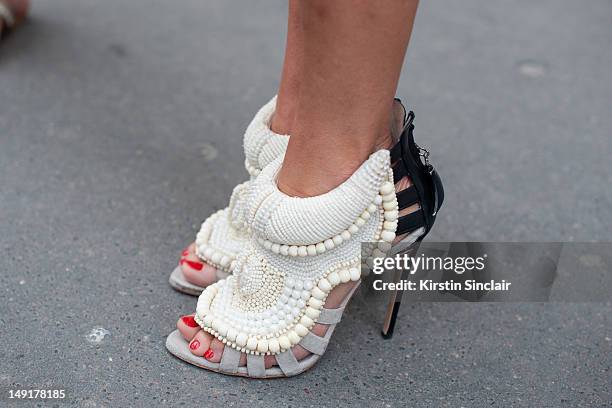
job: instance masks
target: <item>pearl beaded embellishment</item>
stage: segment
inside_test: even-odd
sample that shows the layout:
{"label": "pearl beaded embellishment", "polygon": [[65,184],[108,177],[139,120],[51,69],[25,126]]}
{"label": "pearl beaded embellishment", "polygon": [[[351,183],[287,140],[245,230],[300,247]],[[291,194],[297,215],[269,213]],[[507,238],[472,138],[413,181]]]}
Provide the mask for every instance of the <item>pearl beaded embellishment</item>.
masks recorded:
{"label": "pearl beaded embellishment", "polygon": [[205,220],[196,236],[196,255],[210,265],[224,272],[229,272],[236,256],[239,252],[248,238],[246,231],[232,228],[228,215],[228,208],[217,211]]}
{"label": "pearl beaded embellishment", "polygon": [[[273,175],[281,163],[277,160],[264,169],[249,191],[247,224],[254,234],[245,251],[232,262],[233,275],[208,287],[199,298],[195,318],[202,328],[228,346],[242,352],[253,354],[276,354],[289,349],[300,342],[317,322],[329,293],[339,284],[359,280],[361,276],[360,242],[378,241],[367,252],[375,255],[394,240],[397,224],[398,208],[388,151],[381,151],[372,155],[348,182],[322,196],[300,199],[300,203],[313,217],[321,204],[326,205],[327,212],[358,215],[347,222],[347,217],[339,216],[345,226],[334,225],[335,232],[326,238],[313,241],[321,232],[298,227],[295,215],[290,213],[292,199],[277,191]],[[273,220],[279,210],[287,217],[281,233],[296,237],[292,243],[274,242],[270,237],[275,235],[275,224],[264,220]],[[362,199],[364,194],[371,195],[367,201]],[[329,197],[339,201],[330,203]],[[321,218],[326,218],[321,211]]]}
{"label": "pearl beaded embellishment", "polygon": [[280,156],[283,156],[286,150],[289,138],[288,135],[281,135],[277,134],[270,129],[270,122],[276,107],[276,96],[275,96],[259,110],[245,132],[243,141],[245,152],[245,167],[247,171],[253,178],[258,176],[262,168]]}
{"label": "pearl beaded embellishment", "polygon": [[[203,222],[196,238],[196,255],[210,265],[223,272],[229,272],[237,254],[241,251],[248,236],[248,227],[245,218],[246,201],[251,181],[247,181],[235,187],[231,197],[228,208],[218,211]],[[277,158],[284,155],[288,141],[288,136],[276,134],[269,127],[269,122],[276,106],[276,97],[274,97],[261,108],[247,128],[244,137],[244,146],[246,159],[245,166],[251,177],[257,176],[265,165]]]}

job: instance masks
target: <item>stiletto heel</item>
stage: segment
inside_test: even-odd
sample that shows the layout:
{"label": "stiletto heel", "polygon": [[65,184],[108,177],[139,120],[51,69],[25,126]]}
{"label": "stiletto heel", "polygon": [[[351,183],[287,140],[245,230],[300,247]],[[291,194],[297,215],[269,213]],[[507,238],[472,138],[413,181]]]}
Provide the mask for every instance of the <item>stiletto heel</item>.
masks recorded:
{"label": "stiletto heel", "polygon": [[[390,339],[393,335],[395,325],[401,302],[403,291],[398,290],[389,291],[390,293],[388,304],[386,309],[385,316],[381,333],[384,339]],[[403,278],[405,274],[405,271],[395,270],[393,282],[396,283],[400,282]]]}
{"label": "stiletto heel", "polygon": [[[411,181],[411,186],[396,193],[400,212],[418,203],[420,209],[399,217],[396,236],[408,235],[392,247],[393,254],[401,251],[409,252],[412,257],[418,249],[418,245],[434,224],[437,213],[444,200],[444,190],[440,179],[435,169],[429,161],[429,152],[416,144],[413,136],[415,113],[404,111],[403,129],[398,142],[391,151],[391,159],[394,176],[394,181],[396,185],[405,177],[409,177]],[[381,333],[384,339],[388,339],[392,337],[400,307],[403,294],[403,290],[392,290],[390,294]],[[393,282],[397,283],[409,277],[406,271],[396,269],[393,273]],[[402,108],[401,101],[396,98]],[[402,247],[407,247],[405,251]]]}

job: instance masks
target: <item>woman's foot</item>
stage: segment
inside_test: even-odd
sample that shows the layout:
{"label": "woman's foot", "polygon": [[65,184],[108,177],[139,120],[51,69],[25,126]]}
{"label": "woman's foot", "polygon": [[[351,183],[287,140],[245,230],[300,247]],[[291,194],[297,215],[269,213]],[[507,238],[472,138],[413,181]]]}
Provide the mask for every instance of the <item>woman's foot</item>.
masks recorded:
{"label": "woman's foot", "polygon": [[[188,315],[180,318],[177,323],[177,328],[188,343],[190,352],[197,356],[206,358],[210,362],[216,363],[220,362],[226,345],[218,339],[203,331],[194,319],[194,315]],[[349,282],[338,285],[330,292],[324,305],[325,309],[334,309],[340,306],[347,294],[353,289],[357,282]],[[298,344],[290,349],[298,362],[312,354]],[[316,323],[310,331],[318,336],[323,337],[327,332],[329,325],[320,324]],[[266,369],[278,365],[274,355],[265,355],[264,360]],[[247,366],[246,353],[241,353],[239,366]]]}
{"label": "woman's foot", "polygon": [[217,269],[213,266],[209,265],[197,256],[195,251],[196,247],[195,242],[184,249],[181,255],[179,262],[183,275],[188,282],[201,287],[205,287],[217,281]]}
{"label": "woman's foot", "polygon": [[20,24],[24,20],[27,15],[29,8],[29,0],[0,0],[0,7],[3,6],[7,9],[11,16],[14,21],[7,21],[0,13],[0,35],[7,29],[12,28]]}

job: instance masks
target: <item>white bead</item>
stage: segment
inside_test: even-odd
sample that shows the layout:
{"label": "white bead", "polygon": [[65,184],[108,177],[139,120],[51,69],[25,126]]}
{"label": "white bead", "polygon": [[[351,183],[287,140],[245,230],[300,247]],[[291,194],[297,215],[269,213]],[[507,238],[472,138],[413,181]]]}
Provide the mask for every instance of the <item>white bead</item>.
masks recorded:
{"label": "white bead", "polygon": [[301,299],[305,300],[306,302],[310,297],[310,290],[303,290],[301,293]]}
{"label": "white bead", "polygon": [[230,264],[231,260],[228,256],[223,256],[219,262],[222,267],[226,267]]}
{"label": "white bead", "polygon": [[377,248],[373,250],[372,255],[375,258],[382,258],[386,257],[386,254]]}
{"label": "white bead", "polygon": [[381,233],[381,239],[389,243],[393,242],[393,241],[395,238],[395,233],[391,231],[383,230]]}
{"label": "white bead", "polygon": [[[278,338],[278,342],[281,348],[285,350],[289,349],[291,347],[291,343],[288,337],[284,335],[283,335]],[[270,346],[270,348],[272,352],[272,348]]]}
{"label": "white bead", "polygon": [[211,259],[214,253],[214,249],[210,247],[207,247],[203,254],[205,258],[210,259]]}
{"label": "white bead", "polygon": [[367,209],[368,212],[373,213],[377,211],[377,206],[374,204],[370,204]]}
{"label": "white bead", "polygon": [[305,315],[309,317],[314,320],[315,319],[321,314],[320,310],[310,307],[308,307],[305,311]]}
{"label": "white bead", "polygon": [[347,241],[351,238],[351,234],[347,229],[340,234],[343,240]]}
{"label": "white bead", "polygon": [[322,290],[324,292],[329,292],[332,288],[331,284],[330,283],[326,278],[322,278],[318,283],[318,288]]}
{"label": "white bead", "polygon": [[280,253],[280,245],[276,243],[272,245],[271,249],[273,253],[278,254]]}
{"label": "white bead", "polygon": [[289,255],[294,257],[298,255],[298,250],[297,246],[293,245],[289,247]]}
{"label": "white bead", "polygon": [[231,328],[227,331],[226,337],[228,340],[233,342],[235,341],[238,334],[238,333],[235,329]]}
{"label": "white bead", "polygon": [[383,229],[390,231],[395,231],[397,228],[397,221],[384,221],[383,225]]}
{"label": "white bead", "polygon": [[395,190],[395,186],[390,182],[388,181],[384,183],[383,183],[380,189],[381,194],[384,195],[388,194],[394,191]]}
{"label": "white bead", "polygon": [[217,329],[216,329],[219,335],[222,336],[226,336],[227,334],[228,329],[227,325],[221,322],[218,325]]}
{"label": "white bead", "polygon": [[239,333],[237,336],[235,341],[237,345],[241,347],[245,347],[247,343],[248,339],[247,335],[244,333]]}
{"label": "white bead", "polygon": [[288,332],[287,336],[292,345],[298,344],[300,342],[301,338],[296,331],[293,330]]}
{"label": "white bead", "polygon": [[290,288],[293,288],[295,284],[295,280],[294,279],[289,277],[285,281],[286,286]]}
{"label": "white bead", "polygon": [[249,337],[246,344],[246,348],[249,350],[255,351],[257,347],[258,342],[256,337]]}
{"label": "white bead", "polygon": [[204,304],[199,302],[196,311],[197,315],[207,315],[209,311],[209,303]]}
{"label": "white bead", "polygon": [[345,283],[350,281],[350,274],[348,270],[344,269],[340,271],[339,272],[339,276],[342,283]]}
{"label": "white bead", "polygon": [[268,350],[269,345],[267,340],[265,339],[259,339],[257,343],[257,351],[261,353],[266,353]]}
{"label": "white bead", "polygon": [[306,290],[311,290],[314,286],[312,282],[308,280],[303,282],[303,288]]}
{"label": "white bead", "polygon": [[381,204],[383,200],[382,201],[382,197],[381,195],[377,195],[374,200],[374,204],[376,205],[380,205]]}
{"label": "white bead", "polygon": [[270,250],[272,246],[273,243],[271,241],[267,240],[265,240],[263,245],[265,249]]}
{"label": "white bead", "polygon": [[317,254],[316,246],[314,245],[309,245],[307,248],[307,253],[309,256],[313,256]]}
{"label": "white bead", "polygon": [[384,217],[386,221],[393,221],[397,220],[398,216],[398,212],[397,210],[394,210],[390,211],[385,211],[384,213]]}
{"label": "white bead", "polygon": [[351,234],[355,234],[357,233],[359,229],[357,225],[353,224],[348,228],[348,230]]}
{"label": "white bead", "polygon": [[318,254],[322,254],[323,253],[327,250],[324,244],[322,243],[317,243],[315,247]]}
{"label": "white bead", "polygon": [[[319,309],[323,306],[323,304],[322,300],[320,300],[314,297],[311,297],[308,301],[308,305],[309,305],[314,308]],[[349,279],[350,281],[350,276]],[[347,281],[348,283],[348,280]]]}
{"label": "white bead", "polygon": [[213,320],[213,319],[212,315],[209,314],[204,317],[203,322],[204,326],[209,327],[211,327]]}
{"label": "white bead", "polygon": [[387,202],[383,203],[383,209],[389,211],[393,210],[397,208],[397,204],[394,202]]}
{"label": "white bead", "polygon": [[335,271],[326,276],[331,285],[334,286],[338,285],[340,283],[340,279],[339,274]]}
{"label": "white bead", "polygon": [[303,325],[299,323],[295,325],[294,328],[295,333],[301,337],[307,336],[305,335],[308,334],[308,328]]}
{"label": "white bead", "polygon": [[384,202],[395,202],[396,200],[396,196],[395,192],[382,196],[383,203]]}
{"label": "white bead", "polygon": [[281,245],[280,249],[280,253],[285,256],[287,256],[289,251],[289,246],[285,245]]}
{"label": "white bead", "polygon": [[298,254],[300,257],[304,257],[308,255],[307,248],[304,246],[299,246],[298,249]]}
{"label": "white bead", "polygon": [[320,300],[321,300],[325,299],[326,295],[327,294],[317,287],[316,287],[312,289],[311,295],[314,297]]}
{"label": "white bead", "polygon": [[364,218],[359,217],[359,219],[358,217],[356,221],[355,219],[355,225],[358,227],[363,227],[361,226],[365,225],[366,220],[362,219]]}
{"label": "white bead", "polygon": [[211,261],[216,264],[220,264],[219,263],[222,257],[221,253],[217,252],[215,252],[211,258]]}
{"label": "white bead", "polygon": [[348,271],[350,276],[350,280],[353,281],[358,281],[360,278],[361,272],[359,269],[355,268],[350,268]]}
{"label": "white bead", "polygon": [[309,317],[305,315],[303,316],[302,316],[299,323],[308,328],[312,326],[314,323],[314,321]]}
{"label": "white bead", "polygon": [[387,252],[391,250],[392,246],[392,244],[388,242],[378,242],[377,247],[382,251],[386,253]]}
{"label": "white bead", "polygon": [[367,210],[363,212],[360,216],[360,218],[364,218],[362,219],[367,220],[371,217],[370,212],[368,212]]}
{"label": "white bead", "polygon": [[268,345],[269,351],[273,353],[278,353],[280,350],[280,344],[279,340],[273,338],[269,340]]}
{"label": "white bead", "polygon": [[334,249],[335,245],[331,239],[328,239],[324,241],[325,248],[328,250]]}

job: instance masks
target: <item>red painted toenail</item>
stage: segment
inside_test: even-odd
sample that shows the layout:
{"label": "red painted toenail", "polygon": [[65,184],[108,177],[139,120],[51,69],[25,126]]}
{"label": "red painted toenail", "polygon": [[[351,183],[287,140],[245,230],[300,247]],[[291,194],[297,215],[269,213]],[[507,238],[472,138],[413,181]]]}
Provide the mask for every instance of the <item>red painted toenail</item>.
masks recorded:
{"label": "red painted toenail", "polygon": [[204,354],[204,357],[209,360],[213,358],[214,357],[214,353],[212,349],[208,349]]}
{"label": "red painted toenail", "polygon": [[181,318],[183,322],[183,323],[192,328],[198,327],[199,326],[197,322],[195,321],[194,316],[190,315],[188,316],[184,316]]}
{"label": "red painted toenail", "polygon": [[195,340],[191,342],[189,346],[191,350],[195,350],[200,346],[200,342],[197,340]]}
{"label": "red painted toenail", "polygon": [[203,263],[183,259],[180,264],[185,263],[190,267],[195,270],[200,271],[203,269]]}

